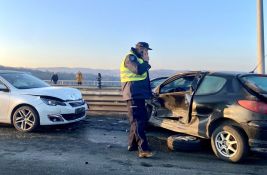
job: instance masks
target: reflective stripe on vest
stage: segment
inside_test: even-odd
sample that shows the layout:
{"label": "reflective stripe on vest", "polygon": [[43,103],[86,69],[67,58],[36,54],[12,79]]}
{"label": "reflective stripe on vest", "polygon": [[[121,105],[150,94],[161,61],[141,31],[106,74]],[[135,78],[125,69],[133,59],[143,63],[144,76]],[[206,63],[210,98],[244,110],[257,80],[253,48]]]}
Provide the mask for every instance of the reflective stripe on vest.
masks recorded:
{"label": "reflective stripe on vest", "polygon": [[126,67],[125,66],[125,60],[129,54],[130,55],[134,55],[137,59],[140,64],[142,64],[144,62],[143,59],[139,58],[131,51],[131,52],[127,55],[126,55],[121,64],[120,68],[120,72],[121,82],[139,81],[143,80],[147,78],[147,74],[146,72],[141,75],[136,74],[132,72]]}

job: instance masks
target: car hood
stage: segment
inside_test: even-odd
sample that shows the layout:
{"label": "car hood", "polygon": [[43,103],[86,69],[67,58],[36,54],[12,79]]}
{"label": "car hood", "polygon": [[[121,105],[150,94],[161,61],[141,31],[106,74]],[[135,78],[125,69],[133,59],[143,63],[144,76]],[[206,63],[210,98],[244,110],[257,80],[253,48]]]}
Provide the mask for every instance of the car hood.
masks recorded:
{"label": "car hood", "polygon": [[58,98],[64,100],[77,100],[82,99],[82,97],[81,93],[78,89],[62,87],[46,87],[44,88],[40,88],[30,89],[22,90],[18,91],[19,94],[24,95],[44,96],[46,96]]}

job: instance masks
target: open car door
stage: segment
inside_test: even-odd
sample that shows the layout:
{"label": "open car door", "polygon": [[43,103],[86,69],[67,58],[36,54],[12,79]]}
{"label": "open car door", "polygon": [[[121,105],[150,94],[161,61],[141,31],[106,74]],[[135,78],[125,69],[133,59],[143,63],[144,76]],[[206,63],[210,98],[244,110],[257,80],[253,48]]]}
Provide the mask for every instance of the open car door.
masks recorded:
{"label": "open car door", "polygon": [[155,118],[160,119],[176,120],[182,123],[189,123],[190,115],[189,117],[190,112],[190,108],[193,91],[192,85],[193,85],[195,80],[198,73],[186,73],[188,74],[178,75],[169,79],[162,84],[161,85],[158,90],[158,95],[157,93],[155,102],[156,101],[157,105],[154,105],[155,110],[153,114]]}

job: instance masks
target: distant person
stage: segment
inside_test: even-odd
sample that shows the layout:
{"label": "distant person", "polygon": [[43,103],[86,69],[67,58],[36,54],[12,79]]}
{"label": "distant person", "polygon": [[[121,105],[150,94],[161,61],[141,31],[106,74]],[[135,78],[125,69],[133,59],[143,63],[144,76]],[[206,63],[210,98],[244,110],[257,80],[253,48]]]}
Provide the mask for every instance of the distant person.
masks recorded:
{"label": "distant person", "polygon": [[58,80],[59,79],[57,74],[55,73],[54,72],[51,78],[51,82],[54,82],[52,83],[57,84]]}
{"label": "distant person", "polygon": [[100,90],[102,87],[102,78],[101,73],[98,73],[97,82],[99,83],[97,85]]}
{"label": "distant person", "polygon": [[135,48],[131,48],[130,52],[124,57],[121,63],[120,70],[120,74],[122,86],[123,99],[127,101],[128,115],[130,123],[130,131],[128,141],[128,151],[139,151],[139,157],[142,158],[154,156],[150,149],[145,132],[145,126],[148,120],[148,114],[145,105],[145,99],[148,99],[152,97],[152,94],[150,84],[149,74],[148,72],[151,67],[149,63],[149,59],[148,50],[152,50],[146,42],[138,42]]}
{"label": "distant person", "polygon": [[82,73],[79,71],[76,75],[76,80],[78,85],[82,85],[83,77]]}

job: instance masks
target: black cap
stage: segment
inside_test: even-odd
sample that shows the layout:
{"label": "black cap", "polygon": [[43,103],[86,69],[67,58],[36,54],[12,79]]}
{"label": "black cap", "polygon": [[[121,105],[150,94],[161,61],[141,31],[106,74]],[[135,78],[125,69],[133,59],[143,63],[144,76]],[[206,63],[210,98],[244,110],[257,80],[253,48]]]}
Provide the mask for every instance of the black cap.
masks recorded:
{"label": "black cap", "polygon": [[153,50],[150,48],[149,49],[149,44],[145,42],[138,42],[136,45],[136,47],[141,47],[145,48],[149,50]]}

